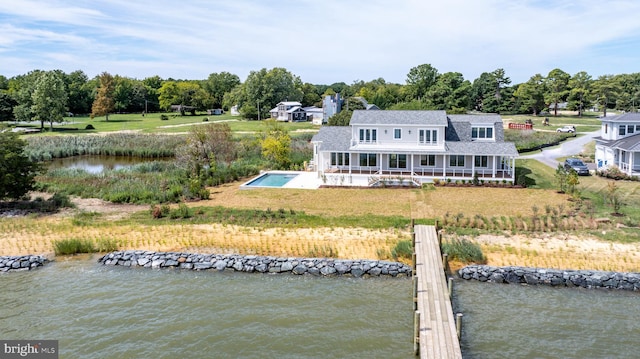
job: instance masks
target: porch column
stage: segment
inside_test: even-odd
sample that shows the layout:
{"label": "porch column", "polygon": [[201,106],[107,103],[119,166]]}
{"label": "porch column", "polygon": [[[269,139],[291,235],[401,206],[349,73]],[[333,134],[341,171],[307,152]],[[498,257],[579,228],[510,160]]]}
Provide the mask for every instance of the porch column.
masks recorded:
{"label": "porch column", "polygon": [[443,177],[446,178],[446,163],[448,159],[448,156],[450,155],[443,155]]}
{"label": "porch column", "polygon": [[472,178],[474,177],[475,169],[475,160],[476,156],[475,155],[471,155],[472,159],[471,165],[472,163],[471,170],[471,174]]}
{"label": "porch column", "polygon": [[349,153],[348,152],[349,164],[349,175],[351,179],[352,169],[352,160],[351,155],[353,154]]}
{"label": "porch column", "polygon": [[492,178],[496,178],[497,162],[497,156],[495,155],[493,156],[492,171]]}

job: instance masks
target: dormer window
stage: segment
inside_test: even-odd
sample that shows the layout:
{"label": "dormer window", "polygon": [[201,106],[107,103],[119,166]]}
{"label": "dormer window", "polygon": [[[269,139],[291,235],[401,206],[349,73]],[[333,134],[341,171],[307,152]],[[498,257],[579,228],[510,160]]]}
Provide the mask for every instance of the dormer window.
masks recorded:
{"label": "dormer window", "polygon": [[620,125],[619,128],[619,135],[622,136],[626,135],[626,125]]}
{"label": "dormer window", "polygon": [[474,127],[476,126],[472,127],[472,140],[490,140],[494,139],[493,134],[493,127]]}
{"label": "dormer window", "polygon": [[401,133],[401,129],[400,128],[396,128],[395,130],[394,128],[394,139],[401,139],[402,137]]}

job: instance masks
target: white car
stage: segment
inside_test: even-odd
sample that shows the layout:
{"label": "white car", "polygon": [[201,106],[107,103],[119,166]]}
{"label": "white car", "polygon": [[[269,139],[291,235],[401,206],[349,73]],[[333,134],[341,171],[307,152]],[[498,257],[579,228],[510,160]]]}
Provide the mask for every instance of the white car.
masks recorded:
{"label": "white car", "polygon": [[560,128],[557,128],[556,132],[569,133],[575,133],[575,126],[569,125],[567,125]]}

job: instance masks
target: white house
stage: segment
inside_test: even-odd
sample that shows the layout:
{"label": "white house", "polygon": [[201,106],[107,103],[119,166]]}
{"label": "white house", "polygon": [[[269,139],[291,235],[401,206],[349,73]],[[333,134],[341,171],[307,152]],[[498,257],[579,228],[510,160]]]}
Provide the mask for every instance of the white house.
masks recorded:
{"label": "white house", "polygon": [[616,166],[623,172],[630,176],[640,176],[640,113],[626,113],[624,114],[602,118],[601,131],[601,135],[595,138],[596,142],[595,157],[598,170],[601,170],[611,166]]}
{"label": "white house", "polygon": [[311,120],[314,125],[320,125],[322,124],[323,116],[323,109],[315,106],[311,106],[307,107],[304,107],[303,110],[305,111],[308,120]]}
{"label": "white house", "polygon": [[445,111],[377,111],[355,110],[348,126],[323,126],[313,138],[314,156],[312,166],[322,178],[336,184],[348,186],[363,185],[374,186],[390,180],[419,185],[437,180],[472,180],[474,176],[485,181],[506,181],[511,183],[515,182],[515,159],[518,153],[513,143],[505,142],[502,121],[500,115],[447,115]]}
{"label": "white house", "polygon": [[290,101],[284,101],[277,104],[277,106],[270,111],[271,118],[280,121],[288,122],[301,121],[307,121],[307,115],[300,102]]}

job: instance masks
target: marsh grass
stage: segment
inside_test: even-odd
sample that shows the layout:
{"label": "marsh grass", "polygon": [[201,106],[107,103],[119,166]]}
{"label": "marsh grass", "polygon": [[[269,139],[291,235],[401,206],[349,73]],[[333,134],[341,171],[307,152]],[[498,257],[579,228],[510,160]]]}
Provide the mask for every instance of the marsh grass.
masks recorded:
{"label": "marsh grass", "polygon": [[442,252],[447,254],[450,260],[465,263],[474,263],[483,264],[487,262],[486,256],[484,255],[480,245],[464,238],[460,239],[454,238],[442,242],[441,248]]}
{"label": "marsh grass", "polygon": [[70,238],[57,241],[53,243],[55,255],[66,255],[82,253],[93,253],[98,251],[93,241],[88,239],[74,238]]}

